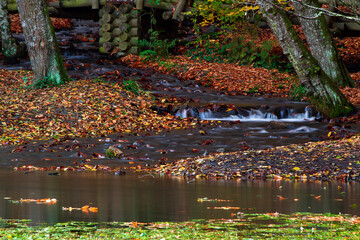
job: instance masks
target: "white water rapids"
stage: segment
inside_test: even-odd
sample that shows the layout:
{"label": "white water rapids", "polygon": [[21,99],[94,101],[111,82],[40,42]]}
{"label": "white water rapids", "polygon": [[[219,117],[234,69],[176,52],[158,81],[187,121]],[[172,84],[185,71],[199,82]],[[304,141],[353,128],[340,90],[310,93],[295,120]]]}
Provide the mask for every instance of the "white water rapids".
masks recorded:
{"label": "white water rapids", "polygon": [[175,116],[182,118],[192,117],[197,118],[204,120],[227,121],[232,121],[253,122],[268,122],[272,121],[293,122],[314,121],[319,115],[315,116],[311,107],[306,107],[302,113],[298,113],[292,108],[288,108],[280,109],[278,115],[274,114],[276,113],[262,111],[258,109],[242,110],[237,111],[236,110],[237,114],[224,114],[217,112],[211,111],[210,109],[206,109],[200,108],[201,109],[191,108],[183,109],[176,112]]}

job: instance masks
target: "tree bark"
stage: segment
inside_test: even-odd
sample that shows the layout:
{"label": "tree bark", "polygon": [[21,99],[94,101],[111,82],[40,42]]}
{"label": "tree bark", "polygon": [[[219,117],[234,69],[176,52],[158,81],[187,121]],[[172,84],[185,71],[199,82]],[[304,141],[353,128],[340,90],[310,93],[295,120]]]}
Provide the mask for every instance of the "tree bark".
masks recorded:
{"label": "tree bark", "polygon": [[0,0],[0,30],[1,34],[2,52],[4,56],[4,60],[5,64],[13,64],[19,62],[17,56],[17,45],[15,40],[12,35],[11,30],[10,18],[7,9],[7,0]]}
{"label": "tree bark", "polygon": [[259,6],[261,11],[275,35],[284,53],[289,59],[295,69],[299,79],[299,83],[306,89],[307,95],[310,99],[312,104],[324,115],[331,118],[353,114],[356,110],[355,107],[351,104],[341,92],[337,86],[322,69],[320,65],[307,48],[300,38],[286,14],[286,12],[277,7],[276,8],[277,0],[256,0]]}
{"label": "tree bark", "polygon": [[179,21],[180,21],[184,20],[180,17],[181,12],[185,9],[186,1],[187,0],[179,0],[175,8],[175,9],[172,19]]}
{"label": "tree bark", "polygon": [[24,35],[28,50],[33,72],[34,72],[33,84],[38,83],[42,83],[46,85],[58,85],[67,81],[68,77],[65,68],[62,56],[59,49],[54,30],[48,12],[45,0],[17,0],[18,9],[22,26],[24,31]]}
{"label": "tree bark", "polygon": [[[351,77],[337,50],[332,36],[330,32],[324,16],[320,15],[317,19],[311,19],[311,20],[299,17],[300,24],[305,35],[308,44],[312,54],[319,63],[321,67],[330,78],[332,80],[338,85],[343,87],[347,86],[351,87],[355,87],[355,83]],[[307,7],[302,4],[303,3],[317,7],[321,7],[320,6],[317,0],[304,0],[301,2],[294,1],[294,6],[295,12],[298,15],[308,17],[314,17],[319,13],[315,10]]]}

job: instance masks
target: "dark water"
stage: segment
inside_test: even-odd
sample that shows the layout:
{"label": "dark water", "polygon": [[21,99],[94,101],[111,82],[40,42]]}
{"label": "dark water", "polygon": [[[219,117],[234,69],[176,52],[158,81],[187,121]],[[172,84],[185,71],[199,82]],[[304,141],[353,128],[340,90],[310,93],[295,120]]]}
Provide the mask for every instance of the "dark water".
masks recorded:
{"label": "dark water", "polygon": [[[36,172],[27,174],[0,170],[0,218],[11,218],[32,219],[34,223],[46,222],[51,223],[62,222],[71,220],[86,221],[139,221],[143,222],[158,221],[182,221],[192,219],[209,219],[230,218],[238,212],[275,212],[284,213],[301,212],[332,213],[343,213],[360,214],[360,206],[358,206],[360,197],[360,184],[339,183],[288,181],[253,181],[249,182],[235,181],[221,181],[198,180],[188,183],[183,178],[172,178],[134,175],[120,176],[104,173],[63,173],[58,176],[50,176],[42,172]],[[31,203],[14,203],[9,200],[18,200],[22,198],[54,198],[58,200],[56,204],[50,205]],[[98,213],[85,213],[81,211],[63,211],[61,207],[80,207],[88,204],[98,207]],[[205,201],[199,202],[199,198],[230,200],[227,202]],[[240,208],[231,210],[215,209],[213,207],[235,207]],[[319,199],[314,198],[321,195]]]}

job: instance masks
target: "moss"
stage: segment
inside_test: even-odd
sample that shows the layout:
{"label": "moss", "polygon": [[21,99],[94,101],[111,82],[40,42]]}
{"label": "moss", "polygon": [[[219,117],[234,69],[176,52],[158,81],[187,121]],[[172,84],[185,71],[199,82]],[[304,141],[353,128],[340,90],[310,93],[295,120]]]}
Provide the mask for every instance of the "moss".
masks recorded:
{"label": "moss", "polygon": [[20,220],[0,220],[0,236],[7,239],[290,239],[359,239],[360,224],[357,224],[359,218],[355,216],[345,215],[298,213],[288,215],[276,213],[264,214],[245,214],[241,214],[241,218],[227,219],[214,221],[200,220],[195,220],[183,222],[158,222],[152,223],[124,222],[109,222],[105,223],[83,222],[68,222],[51,225],[31,226],[31,222]]}
{"label": "moss", "polygon": [[55,55],[52,63],[50,64],[58,70],[54,73],[50,72],[48,72],[47,77],[54,79],[57,84],[61,84],[66,82],[69,81],[69,80],[65,67],[61,53],[57,43],[55,31],[50,18],[47,6],[43,0],[43,7],[44,5],[43,13],[50,28],[50,34],[54,42],[53,42],[55,50]]}
{"label": "moss", "polygon": [[56,38],[55,32],[53,27],[51,23],[51,34],[53,35],[55,42],[55,61],[57,65],[57,67],[59,71],[57,74],[61,84],[69,81],[70,80],[66,71],[62,55],[59,48],[57,43]]}
{"label": "moss", "polygon": [[312,104],[314,104],[315,108],[324,115],[330,118],[335,118],[343,116],[348,116],[355,113],[357,111],[356,109],[350,102],[346,101],[344,103],[335,105],[320,96],[316,98],[312,96],[308,98],[310,98]]}

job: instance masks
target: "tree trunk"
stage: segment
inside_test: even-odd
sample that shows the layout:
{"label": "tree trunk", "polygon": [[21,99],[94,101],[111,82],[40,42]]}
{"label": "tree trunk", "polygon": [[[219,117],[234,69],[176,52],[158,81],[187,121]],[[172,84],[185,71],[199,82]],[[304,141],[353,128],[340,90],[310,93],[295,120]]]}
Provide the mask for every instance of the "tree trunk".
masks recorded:
{"label": "tree trunk", "polygon": [[42,84],[41,86],[52,85],[58,85],[68,80],[67,72],[66,72],[62,56],[60,52],[53,27],[49,16],[46,2],[43,0],[17,0],[18,9],[24,33],[25,40],[26,42],[34,76],[33,83]]}
{"label": "tree trunk", "polygon": [[[299,17],[300,24],[305,35],[310,48],[312,54],[319,63],[321,67],[330,78],[332,80],[338,85],[343,87],[347,86],[351,87],[355,87],[355,83],[351,77],[337,50],[332,36],[330,32],[324,16],[320,15],[317,19],[311,19],[311,20]],[[308,17],[313,17],[319,13],[315,10],[305,6],[301,3],[303,3],[317,7],[320,7],[317,0],[304,0],[301,2],[294,1],[294,5],[295,11],[298,15]]]}
{"label": "tree trunk", "polygon": [[332,118],[351,114],[355,112],[355,108],[346,98],[341,92],[337,86],[322,69],[320,65],[317,61],[311,54],[296,32],[292,24],[284,11],[274,6],[278,2],[275,0],[256,0],[259,6],[261,11],[275,35],[284,53],[289,59],[295,69],[299,79],[300,84],[306,88],[307,95],[310,99],[312,104],[324,115]]}
{"label": "tree trunk", "polygon": [[4,56],[4,60],[5,64],[13,64],[18,62],[17,55],[17,47],[15,39],[12,36],[11,31],[10,18],[7,9],[7,0],[0,0],[0,28],[2,43],[2,52]]}

